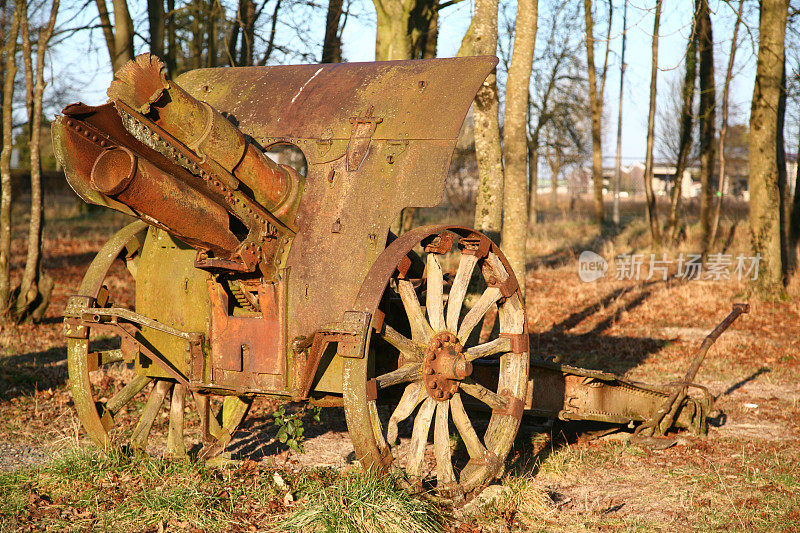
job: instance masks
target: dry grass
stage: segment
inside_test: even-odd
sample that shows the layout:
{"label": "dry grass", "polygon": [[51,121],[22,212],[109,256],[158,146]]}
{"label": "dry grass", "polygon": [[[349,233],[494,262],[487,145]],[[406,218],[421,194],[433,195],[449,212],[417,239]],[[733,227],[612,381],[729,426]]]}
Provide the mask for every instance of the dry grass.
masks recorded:
{"label": "dry grass", "polygon": [[[520,434],[501,483],[510,487],[507,496],[464,523],[446,517],[448,511],[394,492],[393,488],[347,472],[302,468],[299,473],[282,472],[297,502],[284,504],[285,493],[272,482],[274,467],[248,462],[231,469],[217,470],[145,457],[101,456],[88,452],[71,405],[59,319],[66,298],[75,288],[92,255],[123,221],[111,214],[80,218],[68,202],[49,215],[45,246],[47,267],[60,280],[45,324],[0,330],[0,469],[14,469],[0,475],[0,529],[156,531],[160,530],[277,530],[310,517],[321,530],[336,530],[334,509],[345,500],[364,512],[352,514],[350,529],[376,522],[370,513],[384,507],[388,515],[377,514],[377,529],[408,509],[428,517],[425,527],[450,531],[577,531],[607,529],[631,531],[735,530],[792,531],[800,528],[800,386],[797,381],[800,364],[800,277],[795,277],[787,289],[791,302],[751,302],[752,308],[713,346],[697,379],[715,394],[727,420],[705,439],[692,439],[665,451],[652,451],[609,438],[591,441],[579,425],[555,424],[550,431]],[[664,384],[683,374],[693,350],[736,301],[747,299],[747,285],[736,281],[640,281],[608,279],[586,284],[578,280],[576,259],[582,249],[591,249],[610,259],[621,253],[650,253],[646,229],[640,221],[629,222],[618,235],[603,239],[589,221],[552,218],[531,233],[527,296],[532,353],[536,357],[556,356],[566,363],[615,371],[633,379]],[[699,250],[697,230],[691,226],[679,247],[662,250],[671,257]],[[728,253],[747,252],[747,235],[739,224],[728,246]],[[341,424],[319,436],[324,444],[347,439]],[[24,233],[17,230],[14,245],[17,267],[22,258]],[[252,428],[266,428],[270,413],[255,412]]]}

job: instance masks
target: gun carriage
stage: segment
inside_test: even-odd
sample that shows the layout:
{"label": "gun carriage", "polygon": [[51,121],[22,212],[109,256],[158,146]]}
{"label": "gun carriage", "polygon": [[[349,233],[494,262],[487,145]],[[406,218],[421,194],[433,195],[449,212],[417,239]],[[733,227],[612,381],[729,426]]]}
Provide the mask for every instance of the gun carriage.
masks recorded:
{"label": "gun carriage", "polygon": [[[70,382],[76,409],[89,436],[103,448],[124,444],[146,449],[154,422],[165,403],[170,404],[166,454],[185,456],[184,420],[187,398],[200,416],[200,460],[216,456],[228,444],[256,395],[342,404],[357,457],[365,467],[383,471],[400,466],[414,483],[434,484],[441,493],[463,496],[496,477],[513,443],[525,410],[536,415],[623,423],[647,418],[667,396],[666,391],[625,382],[613,375],[530,360],[524,306],[515,275],[498,246],[478,231],[457,225],[424,226],[394,238],[388,227],[404,208],[439,204],[452,153],[465,115],[480,85],[498,61],[492,57],[347,64],[199,69],[168,80],[161,60],[145,53],[120,70],[109,88],[107,105],[69,105],[53,124],[54,145],[71,186],[84,201],[115,209],[138,219],[117,233],[100,251],[64,311]],[[133,366],[133,378],[110,398],[98,398],[95,375],[110,363]],[[135,308],[117,306],[107,272],[116,261],[124,262],[135,285]],[[702,433],[709,402],[684,397],[673,422]],[[283,142],[301,149],[308,165],[305,175],[272,161],[264,152]],[[148,395],[131,435],[120,435],[116,424],[138,394]],[[97,334],[119,337],[118,349],[93,351],[91,340]],[[450,433],[460,436],[453,447]]]}

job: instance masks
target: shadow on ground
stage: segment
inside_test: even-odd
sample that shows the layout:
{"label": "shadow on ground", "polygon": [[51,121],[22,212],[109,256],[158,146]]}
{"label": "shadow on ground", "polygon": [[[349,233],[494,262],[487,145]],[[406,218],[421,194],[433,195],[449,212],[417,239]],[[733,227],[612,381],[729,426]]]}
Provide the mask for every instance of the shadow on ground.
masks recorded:
{"label": "shadow on ground", "polygon": [[[623,374],[639,365],[650,355],[658,351],[670,342],[665,340],[646,337],[612,336],[604,335],[605,331],[615,323],[623,313],[630,311],[642,305],[657,287],[663,285],[663,281],[652,280],[634,287],[616,289],[599,300],[571,314],[561,322],[554,324],[547,332],[530,334],[530,346],[532,358],[542,360],[554,359],[555,361],[575,366]],[[587,332],[572,332],[572,330],[615,302],[620,300],[629,294],[635,295],[617,306],[613,313],[597,322]]]}

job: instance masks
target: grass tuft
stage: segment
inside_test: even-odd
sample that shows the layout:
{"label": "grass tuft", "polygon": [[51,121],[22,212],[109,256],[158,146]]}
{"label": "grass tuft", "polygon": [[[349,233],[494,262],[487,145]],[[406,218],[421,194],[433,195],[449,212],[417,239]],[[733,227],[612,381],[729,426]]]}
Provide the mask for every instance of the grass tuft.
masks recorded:
{"label": "grass tuft", "polygon": [[400,533],[428,533],[442,530],[444,518],[440,510],[428,503],[414,497],[405,491],[396,487],[392,477],[381,477],[360,473],[349,473],[343,475],[329,484],[324,484],[316,480],[309,481],[302,489],[304,505],[280,524],[274,531],[299,532],[334,532],[338,533],[388,531]]}

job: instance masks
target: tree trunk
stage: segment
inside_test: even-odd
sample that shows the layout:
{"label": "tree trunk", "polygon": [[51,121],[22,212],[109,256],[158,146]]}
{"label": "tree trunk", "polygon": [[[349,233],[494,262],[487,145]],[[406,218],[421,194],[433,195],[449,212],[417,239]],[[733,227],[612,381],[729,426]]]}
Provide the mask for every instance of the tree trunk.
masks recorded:
{"label": "tree trunk", "polygon": [[164,56],[164,37],[165,33],[164,18],[164,0],[147,0],[150,38],[150,52],[160,58]]}
{"label": "tree trunk", "polygon": [[[202,0],[195,0],[192,4],[192,26],[191,51],[192,55],[190,64],[196,69],[202,67],[203,34],[201,26],[202,4]],[[243,45],[242,54],[245,53],[244,47]]]}
{"label": "tree trunk", "polygon": [[685,72],[682,91],[682,102],[678,152],[671,196],[669,213],[665,233],[670,244],[675,244],[679,233],[679,216],[682,197],[682,190],[683,174],[686,168],[688,157],[692,146],[693,108],[697,70],[697,50],[696,23],[693,22],[691,36],[687,45]]}
{"label": "tree trunk", "polygon": [[412,0],[373,0],[376,11],[377,19],[376,48],[375,57],[377,61],[410,59],[412,55],[412,44],[409,23],[410,15],[414,5]]}
{"label": "tree trunk", "polygon": [[248,0],[246,4],[245,18],[244,19],[245,23],[243,31],[244,40],[243,44],[240,64],[244,66],[252,66],[254,63],[255,34],[256,14],[256,8],[254,0]]}
{"label": "tree trunk", "polygon": [[4,68],[2,118],[3,127],[2,144],[2,150],[0,154],[0,185],[2,189],[0,196],[0,312],[6,314],[10,301],[10,272],[12,183],[10,165],[11,153],[13,149],[12,122],[12,110],[14,90],[14,82],[17,70],[15,54],[17,49],[17,39],[19,32],[19,10],[15,8],[9,33],[7,34],[4,48],[5,62]]}
{"label": "tree trunk", "polygon": [[[503,166],[499,127],[499,98],[496,80],[496,73],[492,72],[486,79],[476,96],[473,108],[476,156],[478,168],[478,187],[476,196],[475,227],[495,240],[499,239],[502,221],[503,187]],[[497,50],[497,26],[498,0],[475,0],[475,14],[460,47],[458,56],[481,55],[495,55]]]}
{"label": "tree trunk", "polygon": [[177,74],[177,42],[175,16],[175,0],[167,0],[167,23],[166,27],[167,37],[167,50],[166,65],[170,76],[174,78]]}
{"label": "tree trunk", "polygon": [[[794,193],[791,208],[789,228],[789,234],[790,266],[792,266],[793,271],[797,271],[800,260],[799,254],[800,242],[800,162],[798,162],[796,173],[794,180]],[[800,155],[800,131],[798,131],[798,152]]]}
{"label": "tree trunk", "polygon": [[661,239],[656,200],[653,189],[653,159],[654,127],[656,107],[658,60],[658,46],[662,0],[656,0],[652,41],[650,92],[650,98],[647,131],[645,167],[644,179],[646,198],[646,212],[653,245],[657,247],[661,246]]}
{"label": "tree trunk", "polygon": [[106,0],[95,0],[102,29],[113,71],[116,71],[115,64],[116,53],[115,50],[115,43],[114,30],[110,20],[110,16],[107,7]]}
{"label": "tree trunk", "polygon": [[535,226],[538,222],[538,134],[532,140],[528,148],[529,154],[529,179],[530,181],[528,214],[529,218],[529,226]]}
{"label": "tree trunk", "polygon": [[112,61],[112,67],[115,72],[129,61],[134,58],[133,39],[134,32],[133,25],[126,0],[112,0],[112,4],[114,11],[114,55]]}
{"label": "tree trunk", "polygon": [[278,15],[281,8],[282,0],[277,0],[274,6],[271,21],[271,25],[268,43],[267,44],[267,49],[257,65],[264,66],[270,58],[275,48],[275,41],[278,19]]}
{"label": "tree trunk", "polygon": [[[37,53],[35,79],[33,91],[33,114],[28,117],[31,131],[30,148],[31,212],[29,225],[26,261],[14,310],[15,320],[21,321],[30,317],[37,321],[41,319],[49,303],[49,299],[53,286],[52,279],[42,272],[41,261],[43,218],[43,199],[42,195],[40,149],[43,96],[45,84],[43,75],[47,48],[54,29],[59,6],[59,0],[54,0],[47,25],[40,30],[37,45]],[[29,55],[31,51],[29,38],[23,44],[23,53]],[[20,0],[20,12],[26,9],[24,0]],[[21,16],[21,23],[26,23],[25,18]],[[27,81],[33,77],[26,76]]]}
{"label": "tree trunk", "polygon": [[547,156],[547,160],[550,168],[551,176],[551,186],[550,209],[554,212],[558,212],[558,176],[562,167],[559,154],[555,153]]}
{"label": "tree trunk", "polygon": [[788,4],[788,0],[762,0],[759,27],[759,43],[755,84],[751,107],[749,145],[750,228],[753,253],[760,255],[757,278],[753,283],[754,290],[764,298],[777,298],[783,294],[783,276],[781,258],[780,198],[779,194],[776,146],[778,139],[778,117],[776,112],[780,98]]}
{"label": "tree trunk", "polygon": [[227,42],[227,54],[230,66],[238,66],[239,64],[238,60],[237,43],[239,39],[242,23],[248,0],[239,0],[236,14],[236,18],[232,25],[230,35]]}
{"label": "tree trunk", "polygon": [[614,195],[613,200],[612,219],[615,226],[619,226],[620,222],[620,198],[621,176],[621,156],[622,134],[623,101],[624,89],[624,78],[626,67],[625,58],[627,35],[627,0],[623,0],[624,5],[623,16],[623,24],[622,45],[620,61],[620,79],[617,128],[616,147],[615,172]]}
{"label": "tree trunk", "polygon": [[602,95],[598,93],[596,68],[594,54],[594,24],[592,10],[592,0],[583,0],[585,21],[587,62],[589,89],[591,122],[592,152],[592,175],[594,195],[594,210],[595,220],[602,233],[604,220],[603,184],[602,171],[602,112],[603,106]]}
{"label": "tree trunk", "polygon": [[719,184],[709,243],[710,247],[713,248],[715,244],[718,232],[724,195],[726,191],[727,183],[725,145],[728,124],[729,108],[729,94],[730,84],[732,79],[735,56],[738,46],[738,32],[743,11],[744,0],[739,0],[739,5],[736,13],[737,17],[734,26],[723,88],[722,104],[722,118],[720,128],[718,149],[719,165]]}
{"label": "tree trunk", "polygon": [[342,45],[339,31],[340,21],[343,10],[343,0],[329,0],[327,12],[325,33],[322,50],[321,63],[341,63],[341,51]]}
{"label": "tree trunk", "polygon": [[527,211],[528,191],[527,152],[527,117],[529,89],[537,28],[538,0],[518,0],[514,41],[506,88],[504,131],[505,173],[505,187],[503,201],[502,245],[505,253],[518,278],[523,297],[525,292],[526,266],[526,248],[528,215]]}
{"label": "tree trunk", "polygon": [[217,66],[217,55],[218,21],[222,14],[222,9],[219,3],[215,0],[211,4],[209,8],[209,13],[207,21],[207,65],[209,68],[213,68]]}
{"label": "tree trunk", "polygon": [[[28,7],[27,3],[20,0],[17,0],[17,8],[20,19],[20,30],[22,46],[22,56],[24,68],[25,86],[25,100],[26,116],[31,117],[34,112],[33,106],[34,94],[33,71],[30,31],[28,16]],[[32,133],[30,127],[31,123],[29,121],[28,128],[28,139],[29,143]]]}
{"label": "tree trunk", "polygon": [[409,29],[412,49],[411,56],[412,59],[423,59],[435,57],[438,39],[438,18],[439,0],[417,0],[410,14],[409,25]]}
{"label": "tree trunk", "polygon": [[715,108],[716,104],[715,89],[712,27],[711,22],[708,0],[698,0],[698,8],[697,31],[698,37],[700,104],[699,112],[700,118],[700,172],[701,194],[700,203],[701,247],[704,258],[708,252],[711,229],[711,211],[713,199],[712,180],[714,174],[715,154],[716,145],[715,140]]}
{"label": "tree trunk", "polygon": [[787,282],[789,254],[789,220],[786,160],[784,130],[786,109],[786,59],[784,50],[779,102],[777,113],[777,131],[776,156],[778,175],[778,183],[780,214],[780,233],[781,261],[784,283]]}

